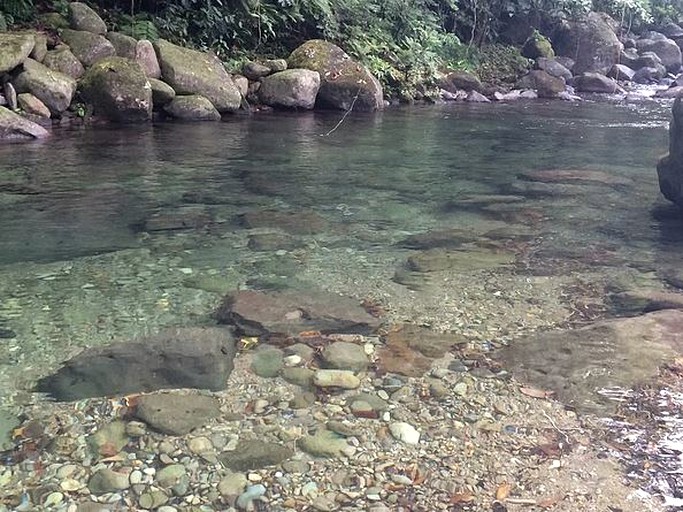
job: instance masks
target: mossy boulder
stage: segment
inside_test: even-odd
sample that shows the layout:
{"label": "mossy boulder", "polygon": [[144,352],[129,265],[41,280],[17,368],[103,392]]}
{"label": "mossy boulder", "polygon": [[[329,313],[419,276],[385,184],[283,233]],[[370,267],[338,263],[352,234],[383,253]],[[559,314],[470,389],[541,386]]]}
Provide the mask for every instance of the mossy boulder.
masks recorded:
{"label": "mossy boulder", "polygon": [[86,68],[91,66],[101,59],[116,55],[115,47],[106,39],[103,36],[86,31],[82,31],[66,29],[60,33],[62,39],[70,48],[73,53]]}
{"label": "mossy boulder", "polygon": [[118,32],[108,32],[105,37],[111,42],[115,49],[117,56],[131,59],[135,59],[136,53],[137,40],[131,36]]}
{"label": "mossy boulder", "polygon": [[347,110],[353,107],[357,111],[375,111],[383,108],[383,91],[380,83],[366,68],[354,60],[339,47],[329,42],[322,40],[309,40],[293,51],[288,60],[288,68],[302,68],[317,71],[321,78],[321,85],[318,93],[317,102],[320,107]]}
{"label": "mossy boulder", "polygon": [[530,59],[545,58],[551,59],[555,57],[555,54],[550,40],[537,31],[534,32],[526,41],[523,46],[521,51],[523,56]]}
{"label": "mossy boulder", "polygon": [[622,46],[612,27],[614,21],[603,13],[592,12],[581,19],[564,23],[553,35],[554,46],[558,55],[569,57],[576,61],[572,70],[577,75],[587,71],[594,72],[606,73],[618,62]]}
{"label": "mossy boulder", "polygon": [[119,57],[109,57],[99,61],[87,71],[80,84],[80,88],[84,99],[93,105],[95,114],[116,122],[129,123],[143,122],[151,120],[152,104],[152,89],[141,67],[135,61]]}
{"label": "mossy boulder", "polygon": [[156,109],[164,106],[171,102],[176,95],[172,87],[160,80],[152,78],[148,78],[150,84],[152,89],[152,94],[153,108]]}
{"label": "mossy boulder", "polygon": [[32,94],[45,104],[53,115],[60,114],[67,109],[70,104],[76,89],[76,82],[72,77],[51,69],[46,66],[31,59],[26,59],[23,65],[24,70],[12,81],[18,93],[27,92]]}
{"label": "mossy boulder", "polygon": [[212,103],[206,98],[200,95],[189,95],[185,96],[177,96],[168,104],[164,108],[165,112],[174,118],[186,121],[220,121],[221,116]]}
{"label": "mossy boulder", "polygon": [[44,32],[35,31],[30,34],[32,34],[35,42],[34,47],[29,56],[33,59],[37,61],[42,63],[48,51],[47,42],[48,44],[47,36]]}
{"label": "mossy boulder", "polygon": [[148,78],[153,78],[158,79],[161,75],[161,71],[155,51],[151,42],[145,39],[136,42],[135,55],[134,59],[142,68]]}
{"label": "mossy boulder", "polygon": [[8,72],[20,65],[28,58],[34,48],[35,42],[34,36],[30,34],[0,33],[0,74]]}
{"label": "mossy boulder", "polygon": [[241,102],[241,96],[230,75],[216,56],[210,53],[206,53],[180,47],[162,39],[160,39],[153,44],[159,60],[163,80],[170,85],[178,94],[197,95],[203,96],[210,101],[218,112],[233,112],[239,109]]}
{"label": "mossy boulder", "polygon": [[314,107],[321,80],[318,72],[306,69],[289,69],[284,71],[278,72],[264,78],[258,92],[260,98],[263,103],[274,107],[289,108],[311,109]]}
{"label": "mossy boulder", "polygon": [[448,92],[455,93],[460,90],[469,91],[467,92],[474,90],[479,92],[483,89],[483,85],[477,76],[466,71],[456,70],[447,73],[439,79],[439,86]]}
{"label": "mossy boulder", "polygon": [[4,107],[0,107],[0,140],[33,139],[39,139],[47,137],[49,133],[45,128],[33,122],[28,120]]}
{"label": "mossy boulder", "polygon": [[543,70],[532,70],[516,84],[516,87],[524,89],[532,89],[536,90],[539,97],[544,98],[552,98],[556,97],[561,93],[565,91],[565,81],[561,78],[550,75],[549,73]]}
{"label": "mossy boulder", "polygon": [[68,6],[68,17],[71,28],[81,31],[87,31],[96,34],[104,34],[108,31],[105,23],[99,15],[85,3],[77,2],[71,2]]}
{"label": "mossy boulder", "polygon": [[50,118],[51,114],[49,110],[40,100],[30,93],[22,93],[17,96],[18,105],[25,113],[44,118]]}
{"label": "mossy boulder", "polygon": [[53,70],[64,74],[76,79],[80,78],[84,74],[85,70],[81,63],[70,50],[67,46],[62,45],[57,48],[48,52],[43,61],[44,65]]}

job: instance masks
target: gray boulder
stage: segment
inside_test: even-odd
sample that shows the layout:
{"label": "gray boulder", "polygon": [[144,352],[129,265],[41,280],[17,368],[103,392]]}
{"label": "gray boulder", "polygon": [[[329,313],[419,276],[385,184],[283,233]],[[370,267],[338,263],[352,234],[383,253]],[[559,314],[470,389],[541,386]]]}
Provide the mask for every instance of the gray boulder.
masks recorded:
{"label": "gray boulder", "polygon": [[632,80],[637,83],[642,84],[655,84],[659,82],[663,77],[665,73],[665,68],[662,66],[658,67],[643,67],[638,69],[634,74]]}
{"label": "gray boulder", "polygon": [[564,23],[555,33],[553,39],[555,49],[557,54],[570,57],[576,61],[572,71],[577,75],[587,71],[606,73],[613,65],[617,63],[622,46],[612,27],[613,20],[603,13],[592,12],[581,19]]}
{"label": "gray boulder", "polygon": [[455,70],[447,73],[439,79],[439,84],[440,88],[454,94],[461,90],[468,91],[480,91],[484,88],[478,77],[471,73],[465,71]]}
{"label": "gray boulder", "polygon": [[160,64],[163,80],[170,85],[178,94],[201,95],[208,99],[219,113],[233,112],[239,109],[241,102],[241,96],[230,75],[215,55],[179,47],[160,38],[154,45]]}
{"label": "gray boulder", "polygon": [[31,59],[27,59],[24,63],[24,71],[17,76],[13,82],[18,92],[28,92],[32,94],[45,104],[50,110],[53,115],[60,114],[67,109],[70,104],[76,89],[76,82],[72,77],[51,69]]}
{"label": "gray boulder", "polygon": [[665,198],[683,208],[683,101],[680,97],[675,100],[672,111],[673,117],[669,127],[669,154],[660,160],[657,167],[660,190]]}
{"label": "gray boulder", "polygon": [[35,44],[33,49],[31,52],[30,57],[35,60],[42,63],[46,55],[48,50],[47,45],[47,37],[43,32],[33,32]]}
{"label": "gray boulder", "polygon": [[561,78],[565,80],[565,82],[569,81],[572,77],[572,72],[558,61],[558,60],[550,58],[541,57],[536,60],[536,67],[540,70],[542,70],[554,77]]}
{"label": "gray boulder", "polygon": [[176,95],[172,87],[158,79],[148,78],[150,84],[152,89],[152,94],[153,108],[155,109],[163,107],[172,101]]}
{"label": "gray boulder", "polygon": [[231,330],[223,328],[191,328],[171,328],[149,337],[125,343],[115,343],[105,347],[88,349],[67,362],[58,372],[39,381],[36,389],[47,393],[59,400],[77,400],[89,397],[119,395],[152,391],[168,388],[194,388],[216,390],[224,389],[229,375],[233,368],[233,360],[235,353],[235,340]]}
{"label": "gray boulder", "polygon": [[577,91],[581,92],[604,93],[611,93],[624,92],[622,88],[618,85],[616,81],[604,75],[597,73],[586,72],[575,78],[574,85]]}
{"label": "gray boulder", "polygon": [[35,42],[34,36],[30,34],[0,33],[0,74],[8,72],[22,64],[29,56],[34,48]]}
{"label": "gray boulder", "polygon": [[161,70],[156,55],[154,48],[151,42],[147,40],[139,40],[136,45],[134,60],[141,66],[145,74],[149,78],[160,78],[161,74]]}
{"label": "gray boulder", "polygon": [[17,96],[18,105],[23,111],[29,114],[48,119],[52,116],[48,108],[36,97],[29,93],[22,93]]}
{"label": "gray boulder", "polygon": [[152,106],[152,89],[140,65],[135,61],[121,57],[108,57],[99,61],[87,71],[80,84],[80,88],[84,99],[94,107],[94,113],[114,122],[130,123],[143,122],[151,120]]}
{"label": "gray boulder", "polygon": [[639,56],[638,51],[634,48],[625,48],[620,52],[619,63],[627,66],[632,69],[636,69],[640,66],[638,62]]}
{"label": "gray boulder", "polygon": [[220,404],[216,398],[199,395],[160,394],[140,396],[136,410],[136,417],[144,422],[154,429],[165,434],[177,436],[184,435],[196,428],[205,425],[214,418],[220,416]]}
{"label": "gray boulder", "polygon": [[0,106],[0,140],[12,140],[23,139],[28,140],[45,138],[49,136],[49,132],[41,126],[5,108]]}
{"label": "gray boulder", "polygon": [[640,52],[652,52],[658,56],[668,72],[676,73],[680,70],[682,62],[682,57],[681,50],[675,41],[662,36],[661,38],[653,39],[640,39],[636,42],[637,48]]}
{"label": "gray boulder", "polygon": [[683,37],[683,28],[679,25],[673,22],[669,22],[657,28],[657,32],[662,33],[665,37],[673,39]]}
{"label": "gray boulder", "polygon": [[118,32],[108,32],[105,37],[114,46],[117,56],[131,59],[135,59],[136,55],[136,49],[138,41],[134,38],[128,35]]}
{"label": "gray boulder", "polygon": [[673,86],[668,89],[664,90],[660,90],[656,92],[655,97],[659,98],[663,98],[674,99],[678,97],[683,95],[683,86]]}
{"label": "gray boulder", "polygon": [[70,48],[73,53],[85,67],[89,67],[96,63],[100,59],[116,55],[115,47],[106,39],[103,36],[86,31],[81,31],[66,29],[61,32],[61,38]]}
{"label": "gray boulder", "polygon": [[539,97],[546,98],[553,98],[558,96],[561,92],[565,91],[565,83],[564,79],[553,76],[542,70],[533,70],[517,82],[516,86],[517,88],[528,89],[533,89],[537,91]]}
{"label": "gray boulder", "polygon": [[363,66],[355,61],[340,48],[332,43],[321,40],[309,40],[293,51],[288,60],[288,68],[302,68],[316,71],[320,74],[321,84],[317,102],[321,107],[344,110],[349,110],[352,106],[355,111],[370,111],[381,110],[384,106],[382,89],[378,80]]}
{"label": "gray boulder", "polygon": [[631,67],[636,70],[643,67],[663,67],[661,58],[657,54],[653,52],[644,52],[640,54]]}
{"label": "gray boulder", "polygon": [[555,56],[554,51],[550,42],[548,39],[537,31],[534,31],[530,37],[525,42],[521,50],[522,55],[527,58],[534,60],[542,57],[551,59]]}
{"label": "gray boulder", "polygon": [[81,63],[70,50],[66,45],[60,45],[62,46],[48,52],[43,61],[44,65],[53,70],[69,76],[75,79],[79,78],[84,74],[85,70]]}
{"label": "gray boulder", "polygon": [[200,95],[185,95],[181,96],[177,96],[170,101],[164,108],[165,112],[174,118],[186,121],[221,121],[221,115],[210,101],[206,98]]}
{"label": "gray boulder", "polygon": [[627,66],[622,64],[615,64],[612,68],[607,74],[607,76],[616,80],[621,81],[629,81],[633,80],[635,74],[634,70]]}
{"label": "gray boulder", "polygon": [[258,93],[262,103],[275,107],[309,109],[314,107],[321,82],[319,72],[307,69],[289,69],[268,76],[264,78]]}
{"label": "gray boulder", "polygon": [[71,2],[68,6],[68,18],[72,29],[80,31],[87,31],[96,34],[104,34],[108,31],[105,23],[99,15],[85,3],[77,2]]}
{"label": "gray boulder", "polygon": [[256,81],[269,75],[273,72],[270,67],[264,64],[257,62],[252,61],[248,61],[243,65],[242,70],[242,74],[250,80],[252,81]]}

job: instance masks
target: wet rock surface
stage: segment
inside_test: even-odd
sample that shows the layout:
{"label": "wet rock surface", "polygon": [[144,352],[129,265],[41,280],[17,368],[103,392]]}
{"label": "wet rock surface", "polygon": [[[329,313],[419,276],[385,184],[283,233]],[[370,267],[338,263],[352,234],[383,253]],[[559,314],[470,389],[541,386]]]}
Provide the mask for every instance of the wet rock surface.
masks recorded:
{"label": "wet rock surface", "polygon": [[156,395],[148,395],[140,397],[136,406],[136,417],[147,424],[153,429],[169,435],[183,435],[219,416],[220,415],[219,402],[212,397],[197,395],[160,394]]}

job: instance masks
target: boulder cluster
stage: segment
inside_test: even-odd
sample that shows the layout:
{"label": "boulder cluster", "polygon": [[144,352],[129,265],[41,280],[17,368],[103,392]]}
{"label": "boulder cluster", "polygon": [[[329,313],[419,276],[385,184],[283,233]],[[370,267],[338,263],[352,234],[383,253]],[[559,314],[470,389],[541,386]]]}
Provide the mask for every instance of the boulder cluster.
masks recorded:
{"label": "boulder cluster", "polygon": [[619,24],[604,13],[591,12],[582,19],[565,23],[555,30],[550,39],[536,32],[527,39],[522,49],[523,56],[533,60],[533,69],[517,83],[513,92],[489,91],[477,80],[460,72],[452,72],[441,79],[442,96],[445,100],[466,98],[469,91],[481,92],[486,97],[481,101],[540,97],[549,98],[576,99],[575,93],[625,93],[636,85],[656,85],[662,88],[656,92],[659,97],[677,97],[683,90],[683,77],[677,77],[682,65],[683,28],[673,23],[661,27],[656,31],[648,31],[637,36],[621,33]]}
{"label": "boulder cluster", "polygon": [[111,122],[134,123],[151,121],[155,114],[181,120],[220,120],[223,116],[248,106],[247,102],[276,108],[311,109],[315,107],[367,111],[381,109],[384,105],[381,85],[365,68],[354,61],[340,48],[325,41],[309,40],[294,51],[288,60],[282,59],[245,63],[241,74],[231,74],[215,54],[181,47],[164,40],[139,40],[119,32],[110,32],[101,17],[83,2],[73,2],[68,5],[68,20],[53,12],[44,20],[55,32],[0,32],[0,138],[43,138],[49,134],[47,128],[56,120],[92,114],[95,118]]}

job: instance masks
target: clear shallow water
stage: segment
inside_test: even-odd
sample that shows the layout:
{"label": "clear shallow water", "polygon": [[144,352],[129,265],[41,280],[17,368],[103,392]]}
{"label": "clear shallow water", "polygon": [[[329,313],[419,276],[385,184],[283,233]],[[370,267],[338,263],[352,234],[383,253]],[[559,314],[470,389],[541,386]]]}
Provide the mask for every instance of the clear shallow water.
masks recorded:
{"label": "clear shallow water", "polygon": [[[238,118],[222,123],[95,129],[63,133],[44,143],[0,146],[0,328],[15,334],[0,340],[0,383],[5,401],[12,402],[36,380],[80,348],[157,330],[162,326],[209,323],[211,311],[223,292],[239,287],[318,287],[355,296],[376,298],[386,304],[391,319],[425,323],[440,329],[458,330],[481,342],[563,322],[571,315],[566,296],[568,287],[611,280],[656,282],[655,270],[679,264],[683,241],[678,222],[655,214],[665,203],[658,193],[655,164],[666,149],[670,106],[654,103],[625,104],[552,102],[505,105],[459,105],[394,110],[374,116],[350,116],[331,136],[322,136],[338,122],[337,114],[300,114]],[[521,255],[516,266],[467,272],[435,272],[397,279],[413,250],[399,243],[411,234],[457,228],[477,236],[503,229],[505,243]],[[560,169],[600,171],[612,179],[557,185],[519,180],[520,172]],[[296,215],[284,231],[282,221],[250,226],[243,216],[265,211]],[[253,239],[273,233],[298,243],[285,248],[264,246]]]}

